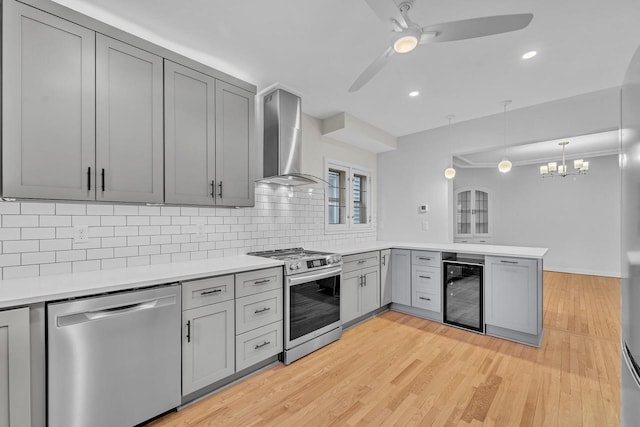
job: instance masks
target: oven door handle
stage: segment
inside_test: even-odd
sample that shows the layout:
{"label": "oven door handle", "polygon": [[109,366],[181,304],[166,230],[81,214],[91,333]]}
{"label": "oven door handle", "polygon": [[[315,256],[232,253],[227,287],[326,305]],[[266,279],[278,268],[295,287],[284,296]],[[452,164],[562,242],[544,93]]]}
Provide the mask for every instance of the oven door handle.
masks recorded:
{"label": "oven door handle", "polygon": [[293,286],[304,283],[310,282],[327,278],[341,274],[343,268],[334,268],[336,269],[327,270],[317,274],[307,275],[303,275],[299,277],[288,277],[288,285]]}

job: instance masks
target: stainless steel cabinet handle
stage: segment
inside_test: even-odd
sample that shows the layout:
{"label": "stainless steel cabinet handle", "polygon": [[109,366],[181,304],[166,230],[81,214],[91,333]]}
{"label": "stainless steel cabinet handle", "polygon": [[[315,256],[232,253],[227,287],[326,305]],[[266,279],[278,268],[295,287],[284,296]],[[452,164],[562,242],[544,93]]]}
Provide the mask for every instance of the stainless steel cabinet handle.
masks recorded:
{"label": "stainless steel cabinet handle", "polygon": [[367,277],[364,275],[363,274],[364,286],[367,286]]}
{"label": "stainless steel cabinet handle", "polygon": [[105,190],[105,170],[106,169],[102,168],[101,173],[101,187],[103,193]]}
{"label": "stainless steel cabinet handle", "polygon": [[219,193],[219,197],[222,198],[223,196],[223,183],[224,182],[220,181],[219,188],[220,189]]}
{"label": "stainless steel cabinet handle", "polygon": [[365,263],[367,261],[365,260],[359,260],[358,263],[359,264]]}
{"label": "stainless steel cabinet handle", "polygon": [[186,327],[187,325],[187,332],[186,339],[187,337],[187,342],[191,342],[191,321],[188,321]]}
{"label": "stainless steel cabinet handle", "polygon": [[363,284],[363,278],[362,274],[359,278],[359,284],[362,288]]}
{"label": "stainless steel cabinet handle", "polygon": [[270,307],[265,307],[261,309],[259,309],[254,311],[254,314],[258,314],[264,312],[265,312],[271,309]]}
{"label": "stainless steel cabinet handle", "polygon": [[211,197],[215,199],[215,189],[216,185],[215,180],[212,180],[211,183]]}
{"label": "stainless steel cabinet handle", "polygon": [[432,260],[432,258],[424,257],[418,257],[419,260],[424,260],[428,261]]}
{"label": "stainless steel cabinet handle", "polygon": [[518,262],[516,261],[501,260],[500,262],[502,263],[513,264],[518,264]]}
{"label": "stainless steel cabinet handle", "polygon": [[432,301],[431,300],[430,298],[423,297],[419,297],[419,299],[428,301]]}
{"label": "stainless steel cabinet handle", "polygon": [[255,345],[254,349],[256,349],[256,350],[266,346],[270,344],[270,341],[266,341],[261,344]]}
{"label": "stainless steel cabinet handle", "polygon": [[87,174],[87,183],[88,181],[87,190],[90,191],[91,189],[91,167],[88,167]]}
{"label": "stainless steel cabinet handle", "polygon": [[382,258],[382,265],[385,266],[386,264],[386,255],[383,255]]}
{"label": "stainless steel cabinet handle", "polygon": [[431,279],[431,277],[429,276],[425,276],[419,275],[419,278],[427,279]]}
{"label": "stainless steel cabinet handle", "polygon": [[222,292],[222,289],[212,289],[214,290],[204,291],[199,294],[202,296],[204,296],[209,295],[217,293]]}
{"label": "stainless steel cabinet handle", "polygon": [[272,280],[268,279],[262,279],[264,280],[259,280],[254,282],[255,285],[259,285],[268,283]]}

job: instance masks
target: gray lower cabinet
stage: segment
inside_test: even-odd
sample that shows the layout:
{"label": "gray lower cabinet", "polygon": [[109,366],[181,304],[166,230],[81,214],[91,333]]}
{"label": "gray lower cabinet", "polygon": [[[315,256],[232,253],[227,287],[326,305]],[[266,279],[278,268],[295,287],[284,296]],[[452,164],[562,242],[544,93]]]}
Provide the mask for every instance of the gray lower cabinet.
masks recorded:
{"label": "gray lower cabinet", "polygon": [[542,287],[539,281],[537,260],[533,259],[512,258],[485,256],[485,324],[491,325],[510,330],[535,335],[541,330],[541,291]]}
{"label": "gray lower cabinet", "polygon": [[342,325],[375,310],[380,307],[380,275],[379,252],[367,252],[369,253],[356,254],[343,257],[343,274],[340,289],[341,319]]}
{"label": "gray lower cabinet", "polygon": [[254,206],[255,159],[256,148],[254,132],[255,98],[252,93],[170,61],[165,61],[165,198],[168,203],[235,206]]}
{"label": "gray lower cabinet", "polygon": [[388,249],[380,251],[380,287],[381,291],[380,294],[381,306],[389,304],[392,302],[392,277],[391,254],[391,249]]}
{"label": "gray lower cabinet", "polygon": [[427,310],[437,313],[442,313],[442,290],[441,267],[441,253],[433,251],[411,251],[411,270],[412,274],[411,281],[411,304],[413,307]]}
{"label": "gray lower cabinet", "polygon": [[216,192],[215,163],[216,158],[215,111],[215,79],[190,68],[165,60],[164,65],[165,78],[164,83],[165,99],[165,202],[170,203],[205,205],[214,205]]}
{"label": "gray lower cabinet", "polygon": [[95,200],[95,32],[15,1],[7,0],[2,3],[2,190],[4,197]]}
{"label": "gray lower cabinet", "polygon": [[98,33],[96,39],[96,160],[98,184],[97,200],[131,202],[152,202],[159,203],[163,201],[163,73],[162,58],[140,49]]}
{"label": "gray lower cabinet", "polygon": [[226,276],[189,281],[182,284],[183,307],[193,307],[183,311],[182,320],[183,329],[182,350],[182,396],[187,395],[235,373],[235,306],[233,290],[234,276]]}
{"label": "gray lower cabinet", "polygon": [[403,249],[392,249],[391,253],[392,275],[392,302],[395,303],[410,306],[412,297],[411,292],[411,251]]}
{"label": "gray lower cabinet", "polygon": [[216,204],[226,206],[253,206],[255,197],[256,144],[254,127],[255,107],[255,96],[250,92],[219,80],[216,83],[216,188],[217,199]]}
{"label": "gray lower cabinet", "polygon": [[30,358],[29,308],[20,308],[0,312],[0,373],[0,427],[18,427],[31,426]]}

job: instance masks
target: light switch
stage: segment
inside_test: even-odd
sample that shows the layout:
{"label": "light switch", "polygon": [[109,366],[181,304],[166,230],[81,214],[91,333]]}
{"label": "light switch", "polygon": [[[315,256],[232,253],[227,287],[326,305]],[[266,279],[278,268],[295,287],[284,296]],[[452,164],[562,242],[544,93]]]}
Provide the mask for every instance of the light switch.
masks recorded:
{"label": "light switch", "polygon": [[428,231],[429,229],[429,222],[427,221],[423,221],[422,224],[422,228],[424,231]]}

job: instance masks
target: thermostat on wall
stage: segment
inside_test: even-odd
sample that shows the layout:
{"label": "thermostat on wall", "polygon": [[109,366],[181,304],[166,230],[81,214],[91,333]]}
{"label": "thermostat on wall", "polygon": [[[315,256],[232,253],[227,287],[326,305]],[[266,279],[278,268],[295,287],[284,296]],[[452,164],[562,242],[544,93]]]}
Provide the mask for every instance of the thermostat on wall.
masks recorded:
{"label": "thermostat on wall", "polygon": [[424,204],[419,206],[419,213],[427,213],[428,211],[428,205],[426,204]]}

